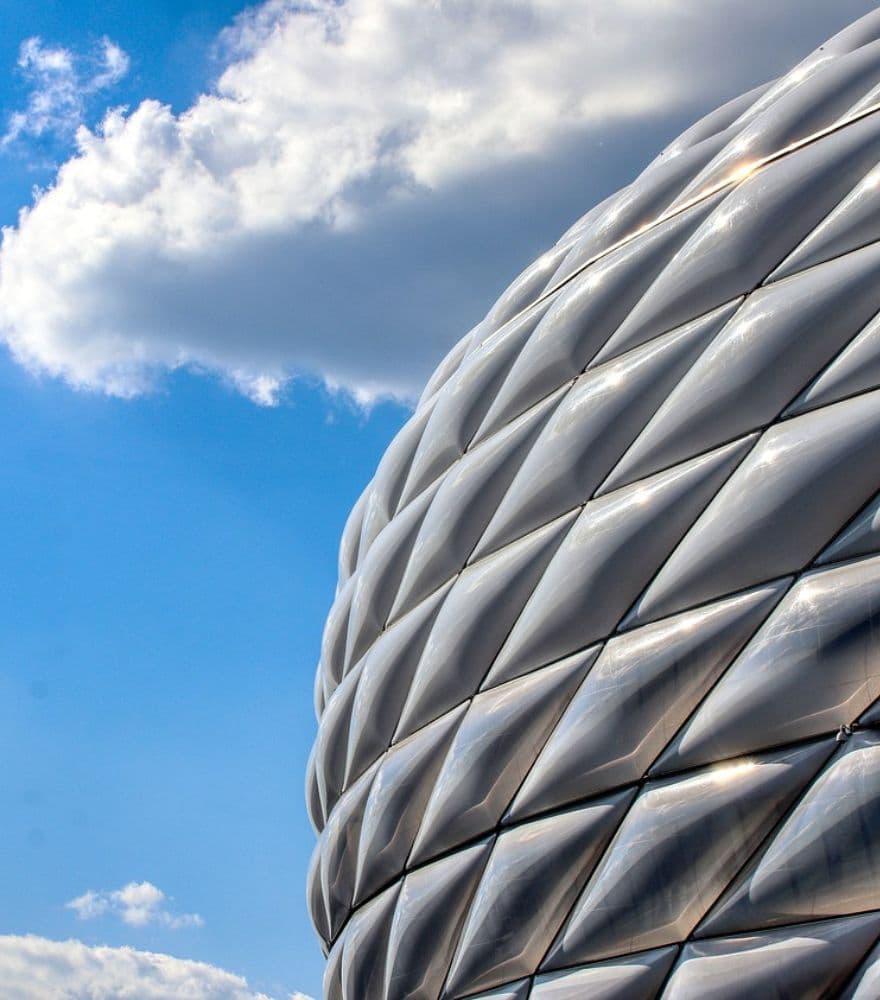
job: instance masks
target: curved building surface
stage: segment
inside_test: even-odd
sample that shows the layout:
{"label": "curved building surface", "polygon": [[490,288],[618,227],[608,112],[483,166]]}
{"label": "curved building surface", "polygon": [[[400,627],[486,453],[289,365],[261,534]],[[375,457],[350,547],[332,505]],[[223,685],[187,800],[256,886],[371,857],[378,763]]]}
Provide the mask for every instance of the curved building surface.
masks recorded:
{"label": "curved building surface", "polygon": [[352,513],[342,540],[339,591],[327,624],[316,689],[320,728],[307,780],[311,814],[320,836],[308,882],[311,910],[328,953],[325,995],[358,1000],[481,996],[495,1000],[707,1000],[880,996],[880,165],[880,11],[836,36],[783,78],[724,106],[678,138],[630,185],[591,211],[515,282],[439,367]]}

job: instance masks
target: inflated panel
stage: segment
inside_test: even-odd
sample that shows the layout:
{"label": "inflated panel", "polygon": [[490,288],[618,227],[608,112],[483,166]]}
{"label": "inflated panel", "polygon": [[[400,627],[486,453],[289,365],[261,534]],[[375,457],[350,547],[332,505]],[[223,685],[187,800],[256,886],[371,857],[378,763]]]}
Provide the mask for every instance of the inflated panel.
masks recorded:
{"label": "inflated panel", "polygon": [[880,988],[880,11],[834,37],[785,76],[710,113],[662,152],[634,182],[587,213],[508,288],[488,314],[444,358],[348,519],[340,548],[338,593],[327,623],[314,695],[321,726],[307,777],[309,811],[321,835],[309,873],[308,900],[328,960],[325,993],[335,1000],[582,1000],[875,999]]}

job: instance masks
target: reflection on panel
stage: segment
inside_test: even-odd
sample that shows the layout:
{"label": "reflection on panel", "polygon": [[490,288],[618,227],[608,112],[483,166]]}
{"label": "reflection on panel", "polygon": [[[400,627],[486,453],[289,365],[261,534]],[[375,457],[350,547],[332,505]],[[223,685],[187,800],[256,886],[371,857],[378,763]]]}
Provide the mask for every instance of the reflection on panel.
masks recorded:
{"label": "reflection on panel", "polygon": [[554,411],[528,455],[523,461],[481,540],[477,553],[491,551],[587,501],[668,393],[732,312],[729,306],[597,368],[591,369],[578,378]]}
{"label": "reflection on panel", "polygon": [[488,683],[497,683],[525,673],[608,635],[703,507],[742,460],[753,440],[746,438],[586,504],[554,555],[513,627],[490,672]]}
{"label": "reflection on panel", "polygon": [[880,695],[880,557],[807,573],[797,582],[745,650],[712,691],[660,761],[657,770],[677,770],[838,730],[841,725],[853,723]]}
{"label": "reflection on panel", "polygon": [[470,909],[446,987],[453,993],[469,992],[531,973],[541,961],[582,886],[636,793],[626,792],[581,808],[560,812],[504,832],[498,837]]}
{"label": "reflection on panel", "polygon": [[469,567],[455,580],[439,612],[422,653],[397,729],[395,740],[403,738],[476,692],[522,609],[574,520],[573,512]]}
{"label": "reflection on panel", "polygon": [[876,392],[840,402],[770,427],[716,496],[639,601],[629,624],[639,624],[765,580],[803,569],[875,492],[879,481],[875,470],[880,466],[880,393]]}
{"label": "reflection on panel", "polygon": [[820,1000],[836,996],[880,931],[880,914],[873,913],[841,919],[796,925],[788,928],[744,934],[740,936],[693,942],[687,945],[662,995],[663,1000],[739,1000],[744,997],[808,1000]]}
{"label": "reflection on panel", "polygon": [[485,833],[497,824],[572,693],[595,659],[598,650],[592,650],[479,694],[473,699],[457,732],[433,788],[410,859],[412,864],[419,864],[453,846]]}
{"label": "reflection on panel", "polygon": [[450,743],[465,713],[465,706],[459,706],[390,750],[382,762],[372,784],[365,806],[358,847],[355,898],[358,902],[370,895],[401,872],[411,851],[433,783],[446,755]]}
{"label": "reflection on panel", "polygon": [[875,999],[880,992],[880,354],[880,19],[879,9],[837,34],[788,73],[708,114],[658,155],[633,182],[587,212],[505,290],[488,313],[440,361],[410,419],[391,443],[346,523],[339,550],[339,586],[325,629],[313,696],[320,729],[305,777],[308,811],[320,836],[307,878],[307,898],[327,961],[325,995],[336,1000],[738,1000]]}
{"label": "reflection on panel", "polygon": [[511,817],[516,819],[599,793],[608,788],[638,781],[722,672],[756,630],[783,592],[785,580],[641,628],[610,640],[571,701],[523,785],[512,808]]}
{"label": "reflection on panel", "polygon": [[633,804],[543,965],[547,968],[555,968],[683,941],[827,757],[825,747],[813,745],[796,750],[740,759],[681,777],[647,785]]}
{"label": "reflection on panel", "polygon": [[875,280],[880,264],[880,245],[874,245],[753,293],[682,378],[613,473],[603,489],[611,489],[647,475],[768,424],[780,414],[816,372],[827,363],[880,308],[880,288]]}
{"label": "reflection on panel", "polygon": [[390,933],[384,992],[385,998],[402,997],[423,1000],[438,996],[447,971],[453,948],[468,905],[492,846],[491,841],[485,841],[412,872],[403,882]]}
{"label": "reflection on panel", "polygon": [[853,519],[820,556],[816,561],[820,564],[831,563],[880,551],[880,495],[878,495]]}
{"label": "reflection on panel", "polygon": [[868,732],[851,737],[839,750],[743,876],[704,923],[700,933],[718,933],[872,909],[880,909],[880,840],[875,836],[880,820],[880,734]]}
{"label": "reflection on panel", "polygon": [[877,945],[869,954],[862,966],[853,977],[848,986],[841,996],[841,1000],[868,1000],[880,996],[880,945]]}
{"label": "reflection on panel", "polygon": [[678,953],[678,946],[670,946],[586,966],[581,968],[537,976],[530,1000],[577,1000],[588,997],[592,1000],[631,1000],[636,997],[649,999],[656,997]]}

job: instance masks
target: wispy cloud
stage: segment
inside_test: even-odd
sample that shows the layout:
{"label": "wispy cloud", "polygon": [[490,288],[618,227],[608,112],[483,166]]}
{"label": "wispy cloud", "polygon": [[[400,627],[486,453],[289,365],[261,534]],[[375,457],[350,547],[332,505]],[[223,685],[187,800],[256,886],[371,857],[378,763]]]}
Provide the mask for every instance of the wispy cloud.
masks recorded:
{"label": "wispy cloud", "polygon": [[79,129],[77,153],[4,236],[0,253],[0,332],[16,359],[33,371],[62,377],[75,387],[128,397],[150,390],[165,371],[184,367],[219,375],[260,404],[273,404],[289,378],[306,373],[365,402],[383,396],[412,397],[439,356],[491,305],[491,295],[594,201],[622,185],[695,115],[783,70],[848,20],[874,7],[873,0],[841,0],[833,5],[695,0],[479,0],[346,0],[269,0],[243,13],[223,38],[230,62],[213,89],[180,114],[151,99],[127,113],[113,110],[96,130]]}
{"label": "wispy cloud", "polygon": [[120,889],[111,891],[98,891],[90,890],[65,904],[66,908],[74,910],[80,920],[89,920],[109,914],[117,917],[125,924],[135,927],[157,924],[173,929],[202,926],[204,922],[200,915],[193,913],[176,914],[167,909],[168,899],[164,892],[150,882],[145,881],[140,883],[132,882]]}
{"label": "wispy cloud", "polygon": [[[90,947],[76,940],[54,941],[33,935],[21,936],[0,936],[0,979],[4,1000],[120,1000],[124,997],[140,1000],[263,1000],[273,999],[251,988],[243,977],[208,964],[130,948]],[[302,994],[292,994],[288,1000],[310,1000]]]}
{"label": "wispy cloud", "polygon": [[128,55],[115,43],[105,36],[92,51],[82,54],[61,46],[47,45],[38,35],[21,42],[17,65],[28,87],[28,95],[25,108],[13,112],[8,119],[6,131],[0,140],[0,145],[6,146],[25,137],[40,138],[50,134],[63,138],[72,136],[83,121],[88,100],[94,95],[115,85],[127,74],[130,63]]}

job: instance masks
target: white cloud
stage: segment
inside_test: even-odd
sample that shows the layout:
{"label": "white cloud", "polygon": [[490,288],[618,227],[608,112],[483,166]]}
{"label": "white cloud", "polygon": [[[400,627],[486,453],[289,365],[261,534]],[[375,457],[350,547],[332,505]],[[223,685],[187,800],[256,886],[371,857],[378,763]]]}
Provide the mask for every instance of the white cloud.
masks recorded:
{"label": "white cloud", "polygon": [[6,132],[0,140],[0,145],[7,146],[16,140],[26,136],[38,138],[48,133],[70,136],[83,121],[87,98],[118,83],[129,70],[129,57],[119,46],[106,37],[101,39],[94,52],[81,56],[66,47],[46,45],[40,37],[34,36],[23,41],[19,49],[18,67],[29,87],[27,107],[9,115]]}
{"label": "white cloud", "polygon": [[[130,948],[90,947],[76,940],[54,941],[32,935],[18,936],[0,936],[0,981],[4,1000],[272,1000],[264,994],[251,989],[244,978],[208,964]],[[302,994],[293,994],[289,1000],[310,1000]]]}
{"label": "white cloud", "polygon": [[167,897],[164,892],[150,882],[145,881],[138,883],[132,882],[120,889],[108,892],[90,890],[65,904],[67,908],[74,910],[80,920],[90,920],[108,914],[114,915],[130,926],[141,927],[151,924],[158,924],[173,929],[202,926],[204,922],[199,914],[174,914],[166,908]]}
{"label": "white cloud", "polygon": [[130,60],[128,55],[121,47],[105,36],[99,42],[99,56],[97,69],[86,83],[87,90],[94,92],[113,86],[126,76],[130,67]]}
{"label": "white cloud", "polygon": [[595,186],[617,187],[657,150],[666,116],[702,110],[786,67],[807,47],[874,5],[866,0],[843,0],[832,9],[805,12],[796,0],[777,3],[687,0],[394,0],[271,0],[241,15],[221,39],[230,62],[213,89],[180,115],[147,99],[129,114],[112,110],[96,131],[79,128],[77,153],[4,236],[0,253],[0,330],[15,358],[33,371],[65,378],[71,385],[126,397],[148,391],[162,372],[182,367],[219,374],[259,403],[272,403],[289,376],[304,372],[359,398],[412,394],[440,354],[489,303],[492,291],[550,235],[541,225],[556,197],[566,223],[593,201]]}

